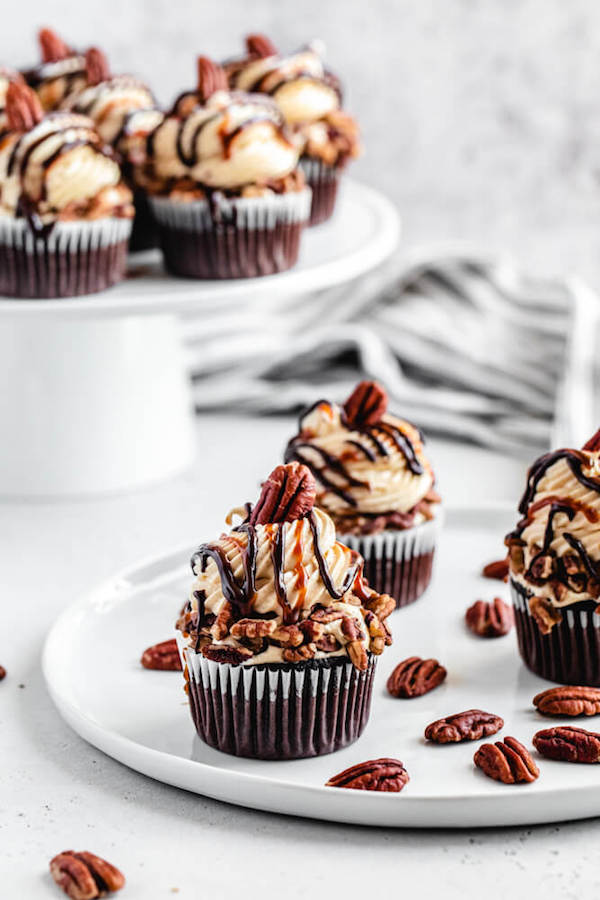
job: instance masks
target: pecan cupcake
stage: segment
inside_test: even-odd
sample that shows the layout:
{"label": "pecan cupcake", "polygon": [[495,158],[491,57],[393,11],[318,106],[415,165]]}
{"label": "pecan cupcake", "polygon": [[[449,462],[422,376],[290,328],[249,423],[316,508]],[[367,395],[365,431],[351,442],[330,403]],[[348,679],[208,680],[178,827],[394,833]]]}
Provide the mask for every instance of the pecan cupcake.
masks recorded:
{"label": "pecan cupcake", "polygon": [[338,79],[327,71],[315,46],[310,46],[290,56],[281,56],[270,40],[262,35],[249,35],[246,40],[247,57],[226,64],[231,88],[267,94],[275,100],[282,112],[301,154],[300,165],[312,190],[312,199],[310,225],[316,225],[330,218],[334,210],[339,179],[348,162],[360,154],[359,130],[355,120],[341,110],[341,89]]}
{"label": "pecan cupcake", "polygon": [[218,749],[234,755],[267,759],[290,759],[326,754],[354,742],[362,732],[368,719],[376,658],[392,640],[384,621],[394,607],[394,600],[371,590],[363,580],[361,556],[336,541],[334,525],[326,513],[313,507],[316,490],[312,473],[297,463],[277,467],[263,486],[257,506],[246,505],[241,523],[213,542],[201,545],[191,561],[196,580],[177,624],[179,644],[193,719],[201,740]]}
{"label": "pecan cupcake", "polygon": [[296,262],[301,234],[310,211],[310,193],[297,166],[298,153],[286,129],[281,113],[274,102],[263,96],[228,91],[225,71],[205,57],[199,57],[199,89],[180,95],[172,110],[148,138],[148,171],[151,208],[158,224],[160,240],[167,268],[171,273],[184,277],[218,279],[262,276],[286,270]]}
{"label": "pecan cupcake", "polygon": [[36,92],[45,111],[57,110],[66,99],[75,95],[86,86],[86,67],[85,56],[69,47],[53,29],[43,28],[38,33],[41,61],[39,65],[23,71],[23,75],[26,81]]}
{"label": "pecan cupcake", "polygon": [[364,574],[374,590],[393,596],[398,607],[412,603],[424,592],[430,582],[435,545],[441,519],[439,495],[434,491],[434,473],[423,452],[423,437],[418,429],[406,421],[387,413],[387,394],[379,384],[365,381],[360,383],[342,407],[323,399],[302,414],[298,433],[287,445],[285,461],[295,460],[309,466],[317,482],[317,505],[332,516],[340,541],[360,553],[365,559]]}
{"label": "pecan cupcake", "polygon": [[26,298],[66,297],[99,291],[119,281],[124,275],[133,209],[130,190],[123,184],[118,163],[97,133],[90,118],[67,112],[54,112],[44,116],[39,99],[30,87],[13,81],[8,87],[6,111],[8,131],[0,144],[0,294]]}
{"label": "pecan cupcake", "polygon": [[506,538],[509,555],[510,588],[515,609],[515,619],[520,653],[527,666],[537,674],[552,681],[579,685],[600,686],[600,494],[600,430],[581,450],[561,449],[541,456],[529,470],[526,489],[519,506],[521,518],[516,527]]}

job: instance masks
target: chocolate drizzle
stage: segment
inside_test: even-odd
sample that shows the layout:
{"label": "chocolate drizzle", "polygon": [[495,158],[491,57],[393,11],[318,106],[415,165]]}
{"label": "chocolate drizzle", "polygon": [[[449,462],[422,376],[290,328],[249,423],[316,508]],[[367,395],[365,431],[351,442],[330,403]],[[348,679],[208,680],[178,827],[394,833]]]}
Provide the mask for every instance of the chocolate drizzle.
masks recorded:
{"label": "chocolate drizzle", "polygon": [[340,600],[348,591],[353,584],[359,572],[361,565],[360,556],[356,558],[346,574],[344,581],[339,591],[336,588],[320,544],[320,535],[318,523],[313,510],[308,514],[308,519],[313,537],[313,543],[318,566],[322,581],[327,591],[334,600]]}
{"label": "chocolate drizzle", "polygon": [[534,497],[539,483],[550,467],[564,458],[578,482],[596,493],[600,493],[600,481],[583,475],[582,468],[587,461],[586,455],[580,451],[565,449],[561,449],[544,455],[535,462],[528,473],[527,485],[518,507],[520,513],[526,515],[528,508]]}

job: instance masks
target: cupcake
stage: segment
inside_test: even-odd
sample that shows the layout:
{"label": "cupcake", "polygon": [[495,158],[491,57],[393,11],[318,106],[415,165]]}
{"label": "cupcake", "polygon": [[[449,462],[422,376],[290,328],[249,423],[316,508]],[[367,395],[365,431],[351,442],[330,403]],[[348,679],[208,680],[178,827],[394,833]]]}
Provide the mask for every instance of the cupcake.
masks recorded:
{"label": "cupcake", "polygon": [[97,48],[90,48],[85,55],[86,86],[76,94],[63,101],[62,107],[91,118],[104,142],[113,148],[120,162],[125,180],[134,192],[135,216],[129,249],[136,251],[158,246],[158,237],[145,192],[146,151],[147,137],[164,120],[164,115],[157,107],[153,93],[145,83],[130,75],[112,75],[105,55]]}
{"label": "cupcake", "polygon": [[86,84],[86,70],[85,56],[68,47],[59,35],[51,29],[46,28],[39,30],[38,37],[41,55],[41,64],[23,72],[24,79],[36,92],[45,111],[58,109],[66,98],[76,95]]}
{"label": "cupcake", "polygon": [[341,90],[338,79],[325,69],[321,56],[313,45],[287,57],[280,55],[269,39],[261,35],[249,35],[246,41],[247,57],[226,65],[231,88],[267,94],[277,102],[300,150],[300,165],[313,192],[312,197],[310,224],[315,225],[327,220],[333,214],[340,175],[349,161],[360,154],[359,131],[355,120],[341,110]]}
{"label": "cupcake", "polygon": [[355,742],[365,727],[369,713],[376,658],[392,640],[384,621],[394,607],[393,600],[370,589],[363,579],[361,556],[336,541],[334,525],[325,511],[314,508],[315,482],[307,467],[295,463],[277,467],[265,483],[256,506],[247,505],[239,516],[244,520],[215,541],[201,545],[191,560],[196,580],[177,624],[179,645],[193,720],[200,738],[214,748],[234,755],[266,759],[289,759],[323,755]]}
{"label": "cupcake", "polygon": [[423,452],[423,436],[415,426],[386,412],[388,400],[385,390],[377,383],[365,381],[359,384],[343,406],[322,399],[301,415],[298,434],[287,445],[285,461],[297,461],[309,467],[317,482],[317,505],[332,517],[340,541],[364,556],[364,575],[374,590],[391,595],[399,608],[413,602],[424,592],[430,582],[435,545],[440,523],[440,497],[434,490],[434,473]]}
{"label": "cupcake", "polygon": [[264,96],[228,91],[224,70],[205,57],[200,57],[198,90],[180,95],[171,112],[148,137],[148,158],[151,208],[158,224],[160,240],[167,269],[177,276],[216,279],[262,276],[286,270],[296,262],[301,233],[310,211],[310,193],[297,166],[298,153],[285,127],[281,113],[275,103]]}
{"label": "cupcake", "polygon": [[6,112],[9,130],[0,144],[0,294],[25,298],[67,297],[99,291],[119,281],[124,275],[133,210],[130,191],[122,182],[119,165],[102,141],[89,118],[68,112],[54,112],[44,116],[38,96],[24,84],[13,82],[8,86]]}
{"label": "cupcake", "polygon": [[600,687],[600,430],[581,450],[563,449],[548,453],[538,459],[529,470],[526,489],[519,506],[520,521],[506,539],[509,555],[510,588],[513,600],[519,649],[525,664],[535,673],[551,681]]}

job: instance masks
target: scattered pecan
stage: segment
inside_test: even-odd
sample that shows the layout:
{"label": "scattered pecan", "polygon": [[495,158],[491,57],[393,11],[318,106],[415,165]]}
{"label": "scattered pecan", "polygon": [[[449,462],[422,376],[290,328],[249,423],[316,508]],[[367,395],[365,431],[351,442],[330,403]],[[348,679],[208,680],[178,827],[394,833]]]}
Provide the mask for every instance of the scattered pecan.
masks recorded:
{"label": "scattered pecan", "polygon": [[2,666],[0,666],[0,681],[4,679],[6,676],[6,669]]}
{"label": "scattered pecan", "polygon": [[315,657],[317,649],[315,643],[308,643],[295,648],[288,648],[283,651],[283,658],[286,662],[297,663],[309,660]]}
{"label": "scattered pecan", "polygon": [[394,697],[408,699],[424,695],[436,688],[444,681],[447,675],[447,670],[435,659],[423,659],[419,657],[410,657],[398,664],[389,677],[387,683],[388,692]]}
{"label": "scattered pecan", "polygon": [[231,634],[233,638],[240,639],[244,638],[252,640],[269,637],[277,630],[277,624],[274,620],[252,619],[242,619],[235,623],[231,628]]}
{"label": "scattered pecan", "polygon": [[428,725],[425,731],[425,739],[441,744],[457,742],[479,740],[484,737],[490,736],[503,728],[504,722],[501,717],[476,709],[472,709],[443,718]]}
{"label": "scattered pecan", "polygon": [[600,714],[600,688],[585,686],[561,686],[548,689],[536,695],[532,701],[542,715],[549,716],[589,716]]}
{"label": "scattered pecan", "polygon": [[504,636],[509,632],[514,622],[514,614],[512,608],[502,601],[498,596],[491,602],[486,602],[478,599],[466,612],[465,617],[466,624],[472,632],[482,637],[490,638]]}
{"label": "scattered pecan", "polygon": [[555,608],[547,599],[535,596],[529,599],[529,609],[542,634],[549,634],[554,626],[562,621],[562,614],[560,610]]}
{"label": "scattered pecan", "polygon": [[73,53],[70,49],[54,30],[47,28],[42,28],[38,34],[38,39],[43,63],[50,63],[59,61],[67,58]]}
{"label": "scattered pecan", "polygon": [[142,666],[148,669],[177,671],[182,669],[177,643],[175,639],[169,639],[146,649],[142,655],[141,660]]}
{"label": "scattered pecan", "polygon": [[585,451],[594,452],[600,451],[600,428],[584,445],[582,449]]}
{"label": "scattered pecan", "polygon": [[509,572],[509,564],[508,557],[500,560],[494,561],[484,566],[482,571],[482,575],[487,578],[507,581]]}
{"label": "scattered pecan", "polygon": [[204,657],[212,661],[234,665],[238,665],[244,662],[253,655],[252,651],[243,647],[235,647],[224,644],[207,644],[201,648],[201,652]]}
{"label": "scattered pecan", "polygon": [[43,110],[39,99],[34,91],[26,85],[18,82],[11,82],[8,87],[6,95],[6,111],[9,128],[13,131],[20,132],[27,132],[43,119]]}
{"label": "scattered pecan", "polygon": [[378,423],[387,410],[388,400],[387,394],[384,388],[376,382],[366,380],[359,383],[345,403],[344,409],[349,425],[358,427],[374,425]]}
{"label": "scattered pecan", "polygon": [[588,731],[584,729],[568,726],[560,726],[537,732],[533,738],[533,744],[541,755],[550,759],[570,762],[591,764],[600,762],[600,734]]}
{"label": "scattered pecan", "polygon": [[120,890],[125,885],[125,879],[123,875],[116,867],[99,857],[86,851],[77,852],[70,850],[61,852],[51,860],[49,865],[51,876],[59,887],[73,900],[94,900],[108,893]]}
{"label": "scattered pecan", "polygon": [[205,102],[209,99],[211,95],[220,90],[228,90],[227,77],[224,69],[209,58],[205,56],[200,56],[197,63],[198,69],[198,92],[202,101]]}
{"label": "scattered pecan", "polygon": [[476,752],[474,756],[474,762],[488,777],[506,784],[525,783],[533,782],[539,775],[539,770],[528,750],[517,740],[513,737],[508,736],[503,741],[499,741],[494,744],[484,744]]}
{"label": "scattered pecan", "polygon": [[246,37],[246,47],[249,56],[256,58],[265,58],[277,55],[277,49],[270,39],[264,35],[260,34],[251,34]]}
{"label": "scattered pecan", "polygon": [[297,462],[292,462],[284,465],[277,466],[263,485],[259,499],[252,511],[249,520],[250,525],[289,522],[301,518],[313,509],[316,496],[316,485],[314,477],[306,466]]}
{"label": "scattered pecan", "polygon": [[229,602],[226,602],[217,615],[210,629],[211,637],[216,641],[222,641],[227,635],[234,620],[233,608]]}
{"label": "scattered pecan", "polygon": [[94,86],[110,79],[110,67],[106,55],[98,47],[90,47],[85,54],[86,70],[86,75],[88,84]]}
{"label": "scattered pecan", "polygon": [[391,758],[380,758],[360,763],[347,769],[331,778],[324,786],[361,790],[388,792],[400,792],[406,785],[410,779],[403,763],[399,760]]}

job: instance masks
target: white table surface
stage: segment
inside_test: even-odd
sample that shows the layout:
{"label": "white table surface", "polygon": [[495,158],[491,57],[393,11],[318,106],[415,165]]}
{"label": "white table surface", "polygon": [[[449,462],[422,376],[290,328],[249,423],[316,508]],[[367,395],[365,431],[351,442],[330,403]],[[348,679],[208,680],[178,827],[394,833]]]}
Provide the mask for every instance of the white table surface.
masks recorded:
{"label": "white table surface", "polygon": [[[261,420],[226,417],[203,417],[198,421],[199,459],[194,471],[174,482],[124,496],[56,503],[0,503],[0,662],[9,672],[0,686],[0,897],[42,900],[62,896],[47,874],[48,860],[61,849],[90,849],[120,866],[129,880],[122,898],[156,900],[163,897],[244,898],[359,896],[360,891],[425,898],[515,897],[580,898],[597,896],[600,885],[600,821],[594,820],[548,826],[470,831],[401,831],[348,827],[243,810],[162,785],[125,768],[82,741],[60,720],[44,688],[39,659],[44,637],[59,611],[85,591],[135,560],[189,541],[200,541],[218,533],[227,509],[255,495],[258,483],[279,460],[280,449],[294,427],[291,418]],[[525,464],[471,448],[432,440],[430,449],[447,503],[515,502],[523,485]]]}

